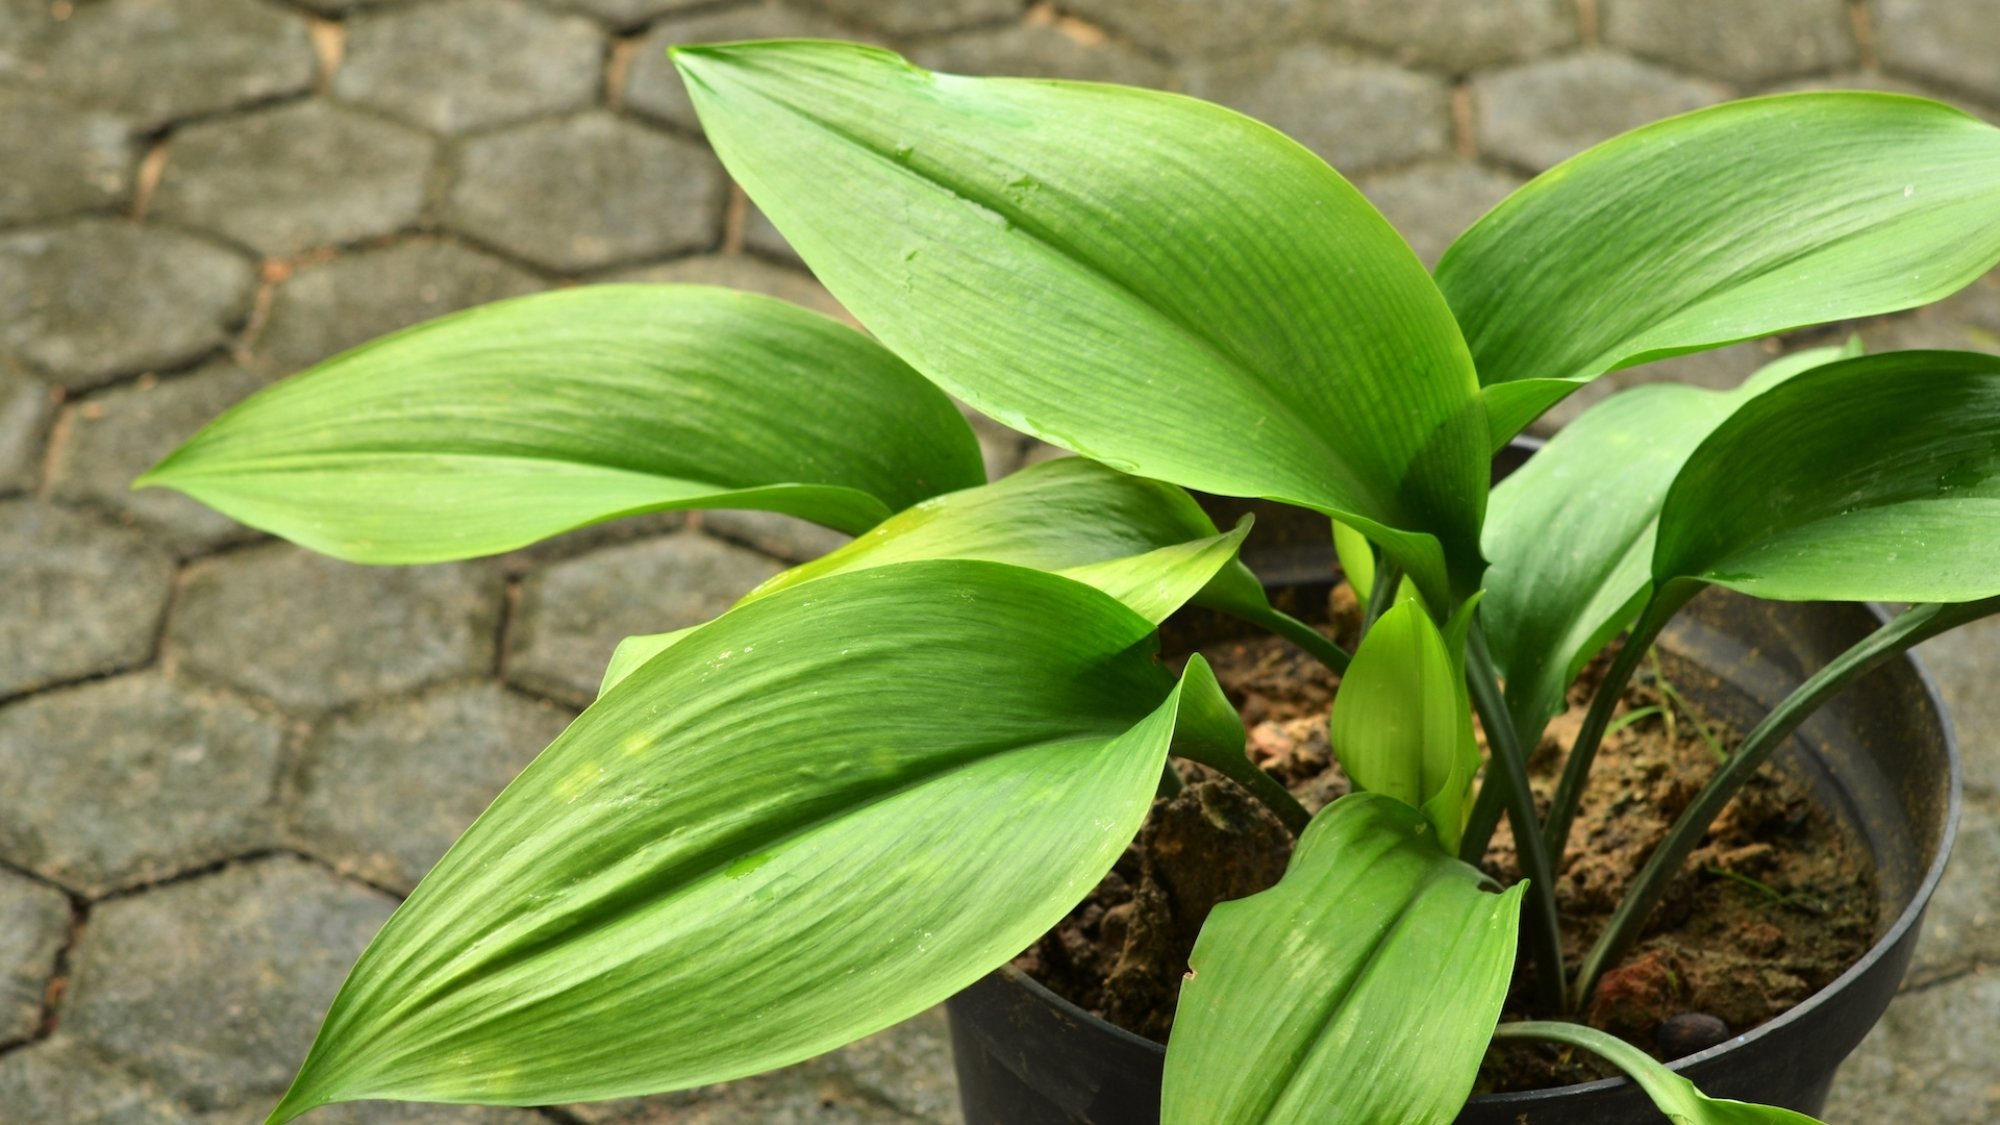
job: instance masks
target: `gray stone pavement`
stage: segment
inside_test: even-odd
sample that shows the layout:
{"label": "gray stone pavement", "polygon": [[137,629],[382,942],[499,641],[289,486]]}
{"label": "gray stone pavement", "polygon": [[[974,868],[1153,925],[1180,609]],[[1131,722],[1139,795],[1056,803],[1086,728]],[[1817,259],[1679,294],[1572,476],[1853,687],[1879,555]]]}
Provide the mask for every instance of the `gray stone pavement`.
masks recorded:
{"label": "gray stone pavement", "polygon": [[[353,568],[271,542],[177,496],[126,491],[128,480],[228,403],[341,349],[403,325],[496,298],[600,280],[693,281],[755,289],[838,313],[768,223],[735,191],[706,147],[662,48],[685,41],[809,33],[881,41],[941,69],[1127,81],[1200,93],[1269,119],[1342,167],[1433,262],[1455,233],[1528,176],[1621,128],[1744,93],[1850,85],[1935,94],[1991,117],[2000,102],[2000,0],[1068,0],[143,0],[0,0],[0,1119],[40,1122],[253,1122],[280,1090],[358,948],[454,835],[586,700],[618,636],[699,621],[781,566],[823,552],[841,537],[754,512],[655,518],[595,529],[495,560],[403,571]],[[1965,832],[1905,994],[1842,1074],[1830,1119],[1967,1123],[2000,1120],[2000,781],[2000,625],[1989,623],[1928,646],[1971,758]],[[322,1110],[321,1122],[946,1122],[957,1118],[942,1020],[936,1013],[774,1076],[639,1101],[538,1111],[369,1106]],[[1872,347],[2000,348],[2000,278],[1936,308],[1860,326]],[[1727,386],[1793,340],[1742,345],[1611,376],[1557,411],[1554,426],[1616,387],[1655,377]],[[1055,452],[976,419],[994,476]]]}

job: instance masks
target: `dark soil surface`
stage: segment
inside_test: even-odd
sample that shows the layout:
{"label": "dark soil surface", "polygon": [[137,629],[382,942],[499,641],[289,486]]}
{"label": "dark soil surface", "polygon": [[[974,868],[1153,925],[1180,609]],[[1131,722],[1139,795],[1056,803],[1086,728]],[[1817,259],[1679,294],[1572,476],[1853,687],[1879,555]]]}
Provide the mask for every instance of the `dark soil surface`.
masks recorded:
{"label": "dark soil surface", "polygon": [[[1584,1019],[1670,1060],[1767,1021],[1820,989],[1867,951],[1877,930],[1875,876],[1864,849],[1834,818],[1808,801],[1804,784],[1768,766],[1725,812],[1677,879],[1637,949],[1605,977]],[[1167,1038],[1186,959],[1205,916],[1216,903],[1256,893],[1278,880],[1291,853],[1290,833],[1234,784],[1183,761],[1184,792],[1155,802],[1149,818],[1113,871],[1068,918],[1015,960],[1017,965],[1083,1008],[1158,1042]],[[1571,856],[1556,889],[1572,969],[1611,914],[1627,881],[1667,830],[1737,736],[1668,697],[1698,687],[1705,673],[1670,657],[1646,665],[1623,696],[1620,715],[1651,708],[1606,738],[1572,836]],[[1327,744],[1327,713],[1339,679],[1298,650],[1272,637],[1200,645],[1245,720],[1251,757],[1315,811],[1350,789]],[[1490,1053],[1477,1086],[1482,1091],[1548,1087],[1612,1074],[1593,1057],[1539,1044],[1506,1044]],[[1545,803],[1602,667],[1587,672],[1529,763],[1538,799]],[[1351,647],[1360,616],[1344,586],[1331,596],[1329,633]],[[1511,837],[1504,822],[1483,865],[1502,883],[1515,880]],[[1525,1016],[1531,979],[1517,970],[1507,1016]]]}

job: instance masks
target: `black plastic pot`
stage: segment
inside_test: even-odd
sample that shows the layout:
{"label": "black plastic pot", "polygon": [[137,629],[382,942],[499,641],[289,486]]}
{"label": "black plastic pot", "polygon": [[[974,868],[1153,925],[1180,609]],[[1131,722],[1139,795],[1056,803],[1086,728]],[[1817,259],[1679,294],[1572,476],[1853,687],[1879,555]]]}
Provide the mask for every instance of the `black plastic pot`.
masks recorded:
{"label": "black plastic pot", "polygon": [[[1827,987],[1775,1020],[1672,1065],[1709,1094],[1819,1113],[1837,1069],[1889,1005],[1914,952],[1923,911],[1942,874],[1956,828],[1961,787],[1957,745],[1937,691],[1917,660],[1906,656],[1861,679],[1807,722],[1776,759],[1808,782],[1819,803],[1867,844],[1880,875],[1879,939],[1859,962]],[[948,1001],[954,1053],[967,1125],[1156,1125],[1165,1048],[1086,1013],[1011,967],[1004,967]],[[1660,640],[1664,649],[1713,673],[1720,685],[1690,692],[1709,713],[1746,729],[1808,675],[1870,632],[1885,618],[1872,606],[1762,602],[1717,590],[1697,598]],[[1655,1125],[1664,1119],[1631,1083],[1616,1079],[1540,1091],[1474,1097],[1458,1119],[1461,1125]]]}

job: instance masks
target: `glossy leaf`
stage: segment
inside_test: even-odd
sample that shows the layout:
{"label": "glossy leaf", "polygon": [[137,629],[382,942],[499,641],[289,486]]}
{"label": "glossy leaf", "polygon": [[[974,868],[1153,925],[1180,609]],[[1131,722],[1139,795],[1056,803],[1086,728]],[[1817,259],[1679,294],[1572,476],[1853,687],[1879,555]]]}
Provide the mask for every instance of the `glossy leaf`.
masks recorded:
{"label": "glossy leaf", "polygon": [[[1464,683],[1462,656],[1456,658],[1419,602],[1400,601],[1381,616],[1363,638],[1333,703],[1328,737],[1337,759],[1358,788],[1388,796],[1424,811],[1444,847],[1455,851],[1468,810],[1467,795],[1480,763]],[[1462,627],[1455,624],[1453,631],[1462,645]]]}
{"label": "glossy leaf", "polygon": [[1332,525],[1333,541],[1343,574],[1361,603],[1366,604],[1372,594],[1375,570],[1374,546],[1356,530],[1336,521]]}
{"label": "glossy leaf", "polygon": [[1821,1125],[1816,1118],[1783,1108],[1708,1097],[1689,1080],[1620,1038],[1584,1025],[1533,1021],[1501,1025],[1495,1032],[1495,1039],[1544,1039],[1583,1048],[1605,1058],[1629,1075],[1673,1125]]}
{"label": "glossy leaf", "polygon": [[1723,585],[1759,597],[1790,600],[1970,601],[2000,591],[2000,357],[1975,353],[1914,351],[1845,360],[1808,372],[1748,401],[1689,457],[1663,503],[1651,568],[1656,587],[1677,580]]}
{"label": "glossy leaf", "polygon": [[575,527],[640,512],[690,507],[761,507],[858,533],[917,500],[984,480],[976,439],[948,399],[888,351],[844,324],[770,298],[700,286],[597,285],[507,300],[436,320],[342,354],[251,398],[217,419],[138,482],[173,487],[239,520],[340,558],[367,563],[421,563],[473,557],[513,549]]}
{"label": "glossy leaf", "polygon": [[1168,1045],[1162,1116],[1164,1125],[1306,1122],[1448,1125],[1469,1095],[1513,968],[1522,886],[1488,894],[1482,873],[1440,851],[1423,817],[1406,805],[1379,794],[1352,794],[1321,812],[1304,834],[1284,876],[1270,891],[1215,907],[1195,944]]}
{"label": "glossy leaf", "polygon": [[1436,278],[1458,317],[1478,368],[1497,446],[1579,385],[1608,370],[1803,326],[1913,307],[1949,295],[2000,262],[2000,131],[1948,106],[1902,95],[1845,92],[1783,95],[1724,104],[1643,127],[1596,146],[1528,183],[1463,234],[1438,264]]}
{"label": "glossy leaf", "polygon": [[655,656],[676,644],[701,626],[693,626],[656,634],[636,635],[624,638],[615,649],[600,682],[597,695],[601,696]]}
{"label": "glossy leaf", "polygon": [[1860,353],[1856,344],[1803,351],[1770,363],[1735,390],[1718,392],[1676,384],[1649,384],[1614,395],[1577,418],[1494,490],[1484,535],[1484,550],[1490,561],[1482,619],[1495,663],[1505,678],[1508,708],[1524,746],[1532,746],[1547,720],[1562,710],[1564,693],[1585,663],[1634,618],[1650,587],[1652,550],[1659,507],[1682,464],[1711,432],[1752,397],[1808,369]]}
{"label": "glossy leaf", "polygon": [[1270,497],[1341,516],[1402,562],[1437,603],[1446,601],[1447,569],[1461,594],[1477,586],[1477,533],[1486,491],[1485,425],[1470,364],[1447,307],[1408,246],[1359,193],[1308,151],[1268,128],[1216,105],[1118,86],[930,74],[885,51],[840,43],[787,41],[678,49],[674,55],[717,154],[830,290],[879,338],[935,381],[995,419],[1126,471],[1220,494]]}
{"label": "glossy leaf", "polygon": [[493,803],[393,916],[352,971],[276,1121],[322,1103],[373,1098],[525,1105],[628,1096],[720,1081],[795,1062],[882,1028],[941,1000],[1015,954],[1061,917],[1113,864],[1149,808],[1176,725],[1178,691],[1155,656],[1152,625],[1094,589],[1038,571],[983,562],[935,560],[839,575],[736,608],[645,663],[596,702]]}

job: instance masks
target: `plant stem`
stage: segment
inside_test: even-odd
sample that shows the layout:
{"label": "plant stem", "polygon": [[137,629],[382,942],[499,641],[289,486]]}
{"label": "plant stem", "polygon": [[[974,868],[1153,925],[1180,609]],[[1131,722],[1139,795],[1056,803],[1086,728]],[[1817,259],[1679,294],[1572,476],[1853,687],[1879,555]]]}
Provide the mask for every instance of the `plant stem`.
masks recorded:
{"label": "plant stem", "polygon": [[1826,701],[1856,679],[1909,648],[1957,626],[2000,611],[2000,598],[1952,605],[1923,605],[1911,609],[1872,633],[1807,679],[1757,725],[1732,755],[1710,778],[1628,887],[1624,897],[1584,961],[1573,989],[1573,1002],[1579,1004],[1588,999],[1602,973],[1632,946],[1645,922],[1665,894],[1668,883],[1705,836],[1717,815],[1788,737]]}
{"label": "plant stem", "polygon": [[1310,625],[1272,607],[1260,607],[1254,614],[1244,613],[1244,619],[1282,637],[1314,657],[1337,674],[1345,673],[1352,656]]}
{"label": "plant stem", "polygon": [[1374,578],[1374,585],[1364,613],[1361,635],[1365,636],[1367,632],[1381,615],[1394,606],[1403,575],[1403,567],[1385,555],[1380,560]]}
{"label": "plant stem", "polygon": [[1627,637],[1623,647],[1600,684],[1570,752],[1549,808],[1544,840],[1548,853],[1559,858],[1565,853],[1568,838],[1593,761],[1625,687],[1655,639],[1676,611],[1700,588],[1687,582],[1685,588],[1654,592]]}
{"label": "plant stem", "polygon": [[1485,777],[1481,784],[1461,839],[1459,856],[1462,860],[1476,866],[1483,858],[1491,843],[1491,838],[1506,807],[1507,787],[1499,777],[1500,767],[1496,761],[1489,763]]}
{"label": "plant stem", "polygon": [[1481,793],[1481,799],[1490,788],[1497,793],[1495,801],[1505,805],[1517,844],[1517,861],[1527,882],[1526,903],[1530,956],[1535,966],[1538,1001],[1550,1011],[1561,1012],[1566,994],[1560,923],[1556,909],[1554,868],[1543,841],[1528,781],[1526,761],[1504,702],[1482,628],[1476,621],[1468,635],[1466,672],[1469,692],[1487,736],[1492,759]]}
{"label": "plant stem", "polygon": [[1216,770],[1245,789],[1271,812],[1296,836],[1303,833],[1312,816],[1284,786],[1251,762],[1246,753],[1216,753],[1197,756],[1191,759]]}
{"label": "plant stem", "polygon": [[1519,1021],[1498,1024],[1493,1033],[1493,1040],[1535,1040],[1556,1042],[1586,1050],[1611,1062],[1651,1094],[1650,1077],[1666,1070],[1662,1065],[1641,1049],[1609,1033],[1585,1025],[1552,1021]]}

